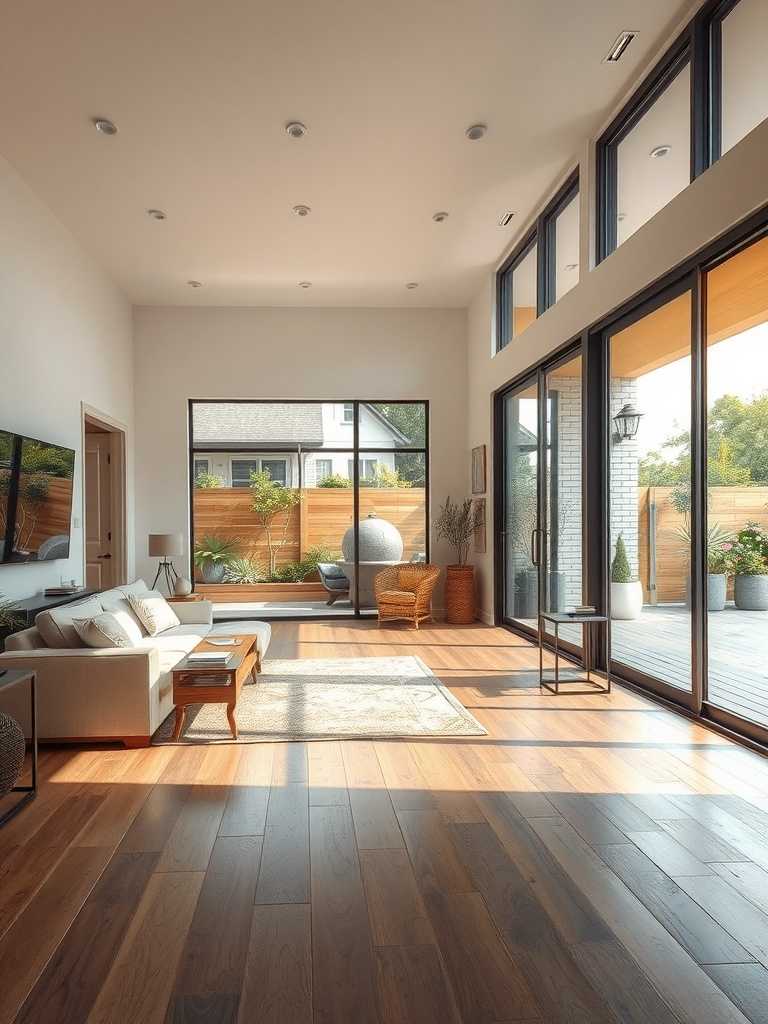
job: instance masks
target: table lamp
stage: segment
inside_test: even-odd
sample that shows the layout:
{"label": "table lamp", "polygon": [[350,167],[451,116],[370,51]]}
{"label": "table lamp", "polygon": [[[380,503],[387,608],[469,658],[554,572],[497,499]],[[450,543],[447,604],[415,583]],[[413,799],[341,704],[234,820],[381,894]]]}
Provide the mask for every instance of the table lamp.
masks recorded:
{"label": "table lamp", "polygon": [[170,559],[183,555],[183,538],[181,533],[170,533],[168,534],[149,534],[148,539],[148,553],[150,557],[160,557],[160,561],[152,588],[154,590],[162,573],[170,597],[173,593],[175,580],[179,577]]}

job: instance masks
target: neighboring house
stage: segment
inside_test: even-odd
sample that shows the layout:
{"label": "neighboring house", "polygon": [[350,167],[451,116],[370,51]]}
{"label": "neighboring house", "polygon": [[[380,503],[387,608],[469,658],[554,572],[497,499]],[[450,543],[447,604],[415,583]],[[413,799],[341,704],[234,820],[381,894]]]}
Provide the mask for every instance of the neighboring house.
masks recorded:
{"label": "neighboring house", "polygon": [[[267,471],[273,479],[288,487],[313,487],[334,473],[351,480],[353,472],[352,456],[354,403],[228,403],[198,403],[193,406],[195,447],[208,450],[195,453],[193,471],[195,479],[202,473],[209,473],[219,478],[223,487],[248,487],[252,471]],[[395,469],[395,453],[390,449],[408,447],[409,439],[383,417],[375,407],[362,404],[360,419],[360,445],[367,448],[381,447],[390,451],[363,453],[360,457],[360,476],[373,479],[378,465]]]}

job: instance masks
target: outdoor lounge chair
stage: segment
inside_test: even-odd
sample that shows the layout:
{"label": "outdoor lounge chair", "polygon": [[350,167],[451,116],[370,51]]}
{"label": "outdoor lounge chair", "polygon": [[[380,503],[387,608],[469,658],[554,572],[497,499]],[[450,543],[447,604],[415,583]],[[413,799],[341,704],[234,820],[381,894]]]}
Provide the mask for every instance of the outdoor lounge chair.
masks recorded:
{"label": "outdoor lounge chair", "polygon": [[324,588],[329,594],[327,605],[333,605],[335,601],[340,598],[349,596],[350,582],[339,566],[334,563],[317,563],[317,570],[322,584]]}

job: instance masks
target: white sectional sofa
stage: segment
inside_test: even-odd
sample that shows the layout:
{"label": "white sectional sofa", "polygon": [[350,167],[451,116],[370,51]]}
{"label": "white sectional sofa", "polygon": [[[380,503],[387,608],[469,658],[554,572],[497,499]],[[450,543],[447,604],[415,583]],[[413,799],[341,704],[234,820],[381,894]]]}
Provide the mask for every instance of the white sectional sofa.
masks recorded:
{"label": "white sectional sofa", "polygon": [[[161,723],[173,709],[171,670],[207,635],[255,634],[258,638],[258,670],[270,643],[271,630],[268,623],[251,620],[212,623],[212,603],[205,601],[172,604],[181,623],[153,637],[144,635],[138,646],[97,649],[75,645],[78,641],[70,624],[72,619],[94,614],[94,602],[100,606],[96,611],[127,607],[126,592],[143,593],[149,588],[141,581],[38,614],[33,627],[7,637],[5,653],[0,654],[0,668],[34,669],[37,674],[37,710],[38,734],[41,740],[119,741],[128,746],[146,746]],[[29,716],[27,687],[13,687],[3,693],[2,709],[20,720],[29,736]],[[42,635],[53,641],[63,646],[49,646]]]}

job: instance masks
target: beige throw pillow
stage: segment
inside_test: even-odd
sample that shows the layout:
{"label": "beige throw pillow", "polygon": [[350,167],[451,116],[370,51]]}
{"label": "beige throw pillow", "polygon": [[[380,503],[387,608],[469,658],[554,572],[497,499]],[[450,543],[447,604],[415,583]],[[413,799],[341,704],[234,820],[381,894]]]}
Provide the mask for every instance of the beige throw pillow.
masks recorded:
{"label": "beige throw pillow", "polygon": [[142,595],[128,594],[127,598],[133,610],[150,636],[155,636],[170,628],[180,625],[180,620],[166,600],[159,592],[150,591]]}
{"label": "beige throw pillow", "polygon": [[52,649],[73,648],[83,647],[83,643],[73,624],[74,619],[92,618],[100,614],[103,610],[101,602],[97,599],[91,598],[79,602],[49,609],[41,612],[36,616],[35,624],[47,647]]}
{"label": "beige throw pillow", "polygon": [[113,614],[105,612],[91,618],[79,619],[73,619],[72,623],[79,637],[88,648],[122,648],[135,646],[127,632],[120,624]]}
{"label": "beige throw pillow", "polygon": [[142,624],[132,609],[127,597],[121,592],[117,590],[111,590],[100,595],[103,610],[112,614],[128,635],[134,645],[138,644],[143,638],[145,634]]}

